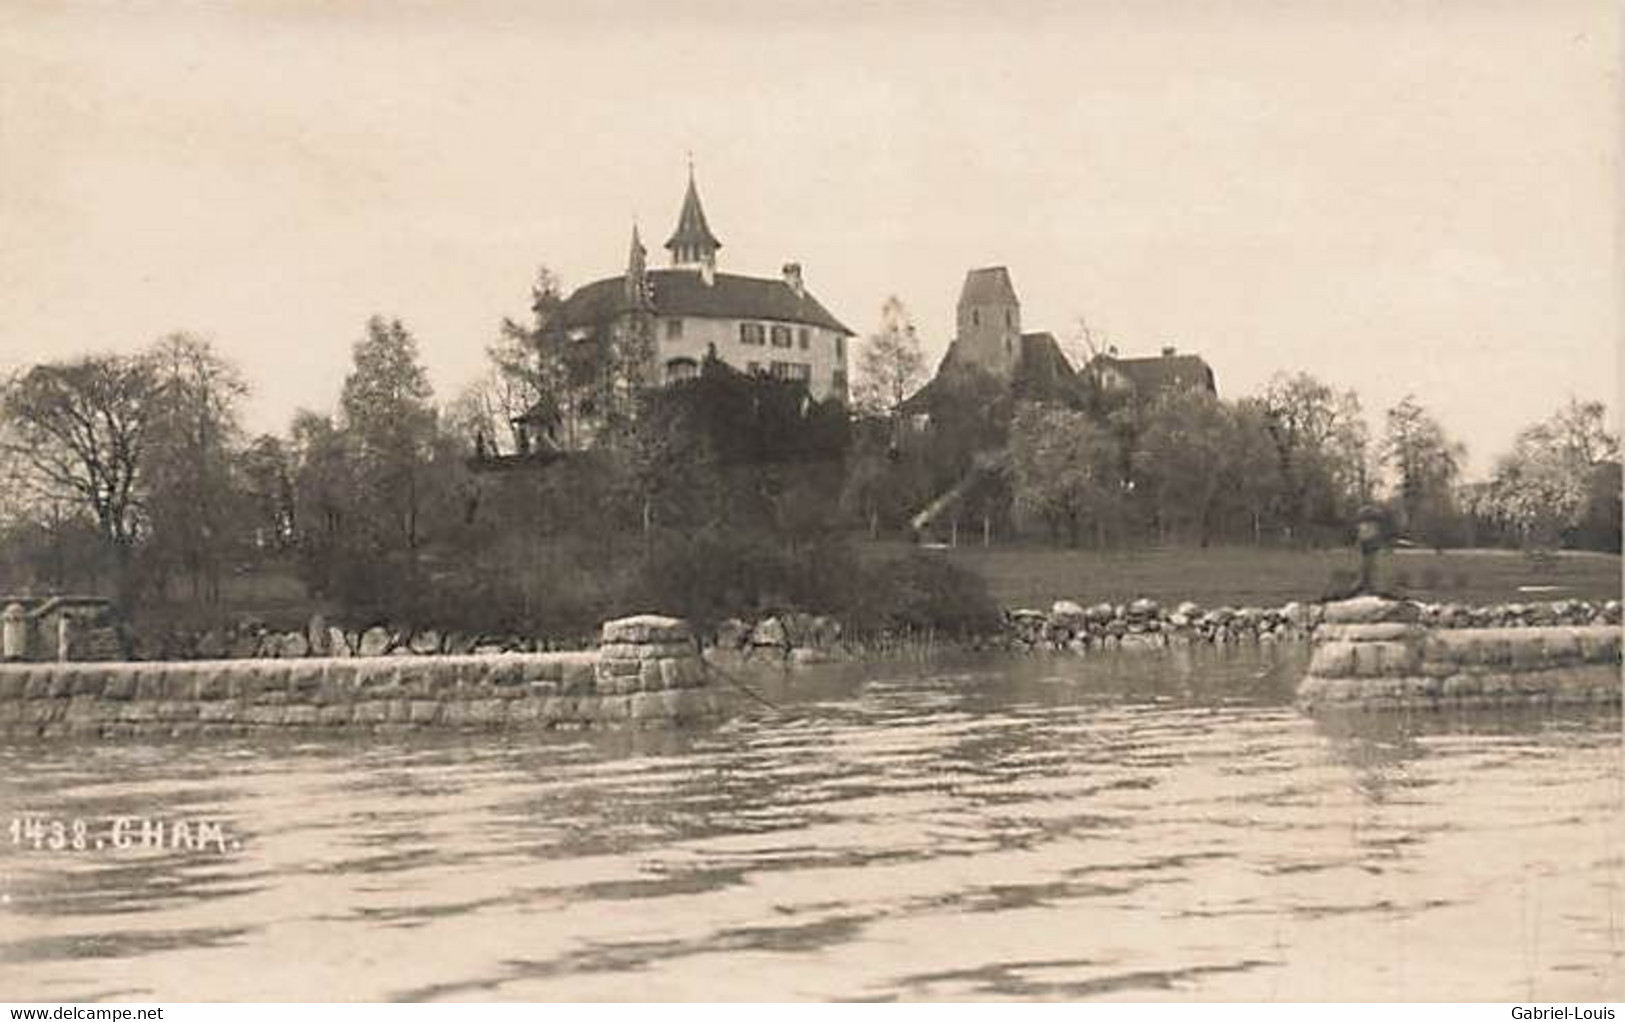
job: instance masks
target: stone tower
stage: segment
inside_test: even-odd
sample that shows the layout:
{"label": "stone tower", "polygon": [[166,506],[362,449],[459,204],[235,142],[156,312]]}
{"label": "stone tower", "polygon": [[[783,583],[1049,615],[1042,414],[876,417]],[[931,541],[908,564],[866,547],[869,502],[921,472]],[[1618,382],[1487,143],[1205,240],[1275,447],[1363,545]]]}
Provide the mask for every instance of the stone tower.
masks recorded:
{"label": "stone tower", "polygon": [[955,351],[960,364],[975,365],[997,377],[1008,378],[1019,354],[1021,332],[1020,305],[1006,266],[997,266],[971,270],[967,274],[958,303]]}

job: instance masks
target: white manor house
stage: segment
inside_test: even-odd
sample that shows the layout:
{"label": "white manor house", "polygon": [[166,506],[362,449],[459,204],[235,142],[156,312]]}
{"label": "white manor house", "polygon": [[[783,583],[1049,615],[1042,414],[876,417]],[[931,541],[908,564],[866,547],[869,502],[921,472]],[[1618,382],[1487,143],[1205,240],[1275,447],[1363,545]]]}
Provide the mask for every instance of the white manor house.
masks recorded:
{"label": "white manor house", "polygon": [[675,230],[665,244],[671,259],[668,268],[648,268],[645,250],[635,225],[626,272],[579,287],[565,299],[555,321],[572,341],[614,344],[633,331],[646,331],[653,342],[656,379],[669,383],[693,376],[708,353],[740,371],[805,383],[813,399],[846,401],[848,341],[854,334],[807,290],[799,263],[785,263],[780,277],[759,277],[719,272],[717,255],[722,245],[707,224],[691,168],[686,192]]}

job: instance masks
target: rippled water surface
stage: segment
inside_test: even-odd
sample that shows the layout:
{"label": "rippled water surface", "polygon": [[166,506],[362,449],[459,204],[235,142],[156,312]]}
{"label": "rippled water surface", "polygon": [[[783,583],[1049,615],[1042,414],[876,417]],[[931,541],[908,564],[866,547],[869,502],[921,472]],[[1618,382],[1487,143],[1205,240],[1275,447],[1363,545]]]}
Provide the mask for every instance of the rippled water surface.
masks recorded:
{"label": "rippled water surface", "polygon": [[728,724],[683,734],[599,734],[15,744],[0,751],[0,824],[26,813],[104,825],[111,816],[218,822],[229,848],[37,850],[6,835],[0,854],[0,999],[765,999],[1080,998],[1617,1000],[1625,996],[1625,788],[1618,714],[1312,720],[1289,706],[1300,653],[1245,653],[850,667],[759,680],[782,713],[746,703]]}

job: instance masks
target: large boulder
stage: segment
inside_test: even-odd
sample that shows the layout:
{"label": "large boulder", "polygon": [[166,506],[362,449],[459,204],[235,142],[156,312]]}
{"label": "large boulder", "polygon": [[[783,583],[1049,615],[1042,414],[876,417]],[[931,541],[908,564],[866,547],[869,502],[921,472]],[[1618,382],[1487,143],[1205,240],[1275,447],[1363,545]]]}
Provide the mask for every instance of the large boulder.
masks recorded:
{"label": "large boulder", "polygon": [[1419,617],[1418,606],[1413,602],[1388,599],[1380,596],[1368,595],[1327,604],[1325,608],[1324,621],[1330,624],[1370,624],[1390,622],[1415,623]]}
{"label": "large boulder", "polygon": [[749,644],[753,647],[764,647],[786,649],[790,647],[789,633],[783,621],[777,617],[770,617],[757,624],[750,634]]}
{"label": "large boulder", "polygon": [[316,656],[325,657],[332,654],[330,632],[324,616],[319,612],[315,612],[308,621],[305,632],[307,637],[310,654]]}
{"label": "large boulder", "polygon": [[293,631],[281,635],[279,639],[279,648],[276,655],[285,658],[301,658],[310,655],[310,645],[307,635],[302,631]]}
{"label": "large boulder", "polygon": [[745,622],[736,618],[730,618],[718,625],[716,633],[716,649],[735,651],[743,648],[749,641],[752,631],[751,626]]}
{"label": "large boulder", "polygon": [[388,630],[380,626],[374,626],[361,633],[356,649],[356,655],[364,657],[372,657],[381,656],[388,653],[393,643],[393,637]]}
{"label": "large boulder", "polygon": [[643,614],[605,622],[601,630],[601,642],[605,644],[616,643],[645,643],[688,642],[693,640],[693,632],[688,622],[681,619],[661,615]]}
{"label": "large boulder", "polygon": [[1049,615],[1049,622],[1055,628],[1073,632],[1082,630],[1087,623],[1088,613],[1081,605],[1073,601],[1064,599],[1053,602]]}

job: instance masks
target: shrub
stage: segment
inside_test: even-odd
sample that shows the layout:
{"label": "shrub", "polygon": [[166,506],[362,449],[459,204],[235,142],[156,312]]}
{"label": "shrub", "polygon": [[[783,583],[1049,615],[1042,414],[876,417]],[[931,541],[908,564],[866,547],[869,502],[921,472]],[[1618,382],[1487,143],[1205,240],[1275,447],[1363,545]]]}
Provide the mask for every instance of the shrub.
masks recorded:
{"label": "shrub", "polygon": [[873,566],[864,572],[864,581],[848,617],[853,631],[860,634],[888,631],[935,631],[960,636],[989,634],[1002,628],[1002,614],[981,577],[942,558],[925,553],[917,552]]}

